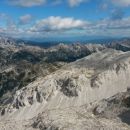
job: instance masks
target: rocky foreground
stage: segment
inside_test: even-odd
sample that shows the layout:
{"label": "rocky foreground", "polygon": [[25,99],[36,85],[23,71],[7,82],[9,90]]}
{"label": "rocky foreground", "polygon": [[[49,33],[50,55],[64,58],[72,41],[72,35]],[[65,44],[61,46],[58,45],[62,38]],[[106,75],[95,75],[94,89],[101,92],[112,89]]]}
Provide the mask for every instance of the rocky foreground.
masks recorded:
{"label": "rocky foreground", "polygon": [[[62,45],[50,48],[51,49],[41,49],[37,52],[44,52],[44,56],[40,57],[40,61],[37,61],[40,65],[44,63],[48,64],[49,60],[54,61],[50,63],[54,66],[55,61],[59,66],[59,62],[63,61],[59,58],[67,57],[69,60],[64,61],[64,63],[52,71],[50,71],[44,75],[38,75],[40,71],[38,72],[36,78],[28,82],[20,87],[18,85],[10,90],[4,90],[3,95],[1,98],[1,105],[0,109],[1,113],[0,120],[0,130],[130,130],[130,74],[130,51],[126,52],[118,51],[113,49],[109,49],[101,45],[80,45],[73,46]],[[53,58],[52,55],[50,59],[50,54],[54,54],[58,57],[56,61]],[[24,61],[34,64],[35,63],[25,58]],[[16,81],[24,81],[25,76],[24,78],[20,80],[16,79]],[[84,55],[79,56],[80,50]],[[38,54],[33,52],[31,48],[31,54]],[[40,68],[44,71],[44,66]],[[16,68],[15,63],[11,64],[15,66]],[[20,62],[24,60],[21,58]],[[10,54],[14,55],[14,52]],[[57,55],[62,53],[63,55]],[[28,66],[27,70],[30,70]],[[0,74],[3,74],[2,70]],[[6,84],[8,89],[9,86]],[[21,49],[17,51],[18,53]],[[74,57],[75,53],[76,59]],[[26,74],[27,77],[30,76]],[[85,50],[83,49],[86,46]],[[1,87],[4,89],[4,86]],[[10,96],[7,94],[10,93]],[[9,64],[6,69],[7,70]],[[14,69],[16,73],[16,69]]]}

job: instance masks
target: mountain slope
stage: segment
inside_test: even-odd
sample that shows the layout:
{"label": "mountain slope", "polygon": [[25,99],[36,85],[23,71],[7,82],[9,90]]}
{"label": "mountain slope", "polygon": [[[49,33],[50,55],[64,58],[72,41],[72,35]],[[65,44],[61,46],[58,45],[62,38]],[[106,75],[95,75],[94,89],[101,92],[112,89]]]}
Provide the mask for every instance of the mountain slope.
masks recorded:
{"label": "mountain slope", "polygon": [[[107,129],[111,126],[107,124],[112,122],[111,128],[114,129],[121,128],[121,130],[129,129],[129,126],[125,125],[122,123],[117,121],[106,119],[97,119],[91,112],[89,113],[87,112],[90,107],[92,103],[101,101],[102,99],[106,99],[112,97],[118,93],[127,91],[130,86],[130,52],[126,53],[110,49],[106,49],[106,50],[96,53],[84,58],[71,63],[64,66],[60,69],[44,77],[39,78],[25,87],[17,91],[11,103],[7,104],[8,105],[1,109],[2,114],[1,119],[2,121],[11,120],[19,120],[23,121],[28,120],[26,121],[32,120],[31,121],[30,124],[32,124],[29,128],[33,127],[40,129],[60,129],[66,128],[67,130],[72,129],[82,129],[97,130],[95,125],[99,125],[99,130],[104,125],[104,129]],[[90,127],[85,126],[83,123],[90,124]],[[56,120],[56,122],[53,122],[51,126],[51,120]],[[78,116],[82,117],[77,120]],[[57,119],[62,118],[62,121]],[[36,119],[34,121],[31,119]],[[73,124],[69,126],[68,124],[71,124]],[[112,124],[115,122],[115,125]],[[97,122],[94,121],[97,120]]]}
{"label": "mountain slope", "polygon": [[67,45],[61,44],[45,49],[37,46],[33,46],[27,45],[22,41],[17,42],[17,40],[5,37],[0,37],[0,105],[5,105],[9,102],[12,101],[12,98],[15,92],[23,87],[24,87],[39,77],[43,77],[57,70],[63,66],[63,65],[89,55],[95,52],[105,49],[105,47],[101,45],[85,45],[77,44]]}
{"label": "mountain slope", "polygon": [[106,45],[107,47],[112,48],[118,50],[125,51],[123,52],[130,51],[130,39],[122,39],[124,40],[116,41],[115,41],[111,43]]}

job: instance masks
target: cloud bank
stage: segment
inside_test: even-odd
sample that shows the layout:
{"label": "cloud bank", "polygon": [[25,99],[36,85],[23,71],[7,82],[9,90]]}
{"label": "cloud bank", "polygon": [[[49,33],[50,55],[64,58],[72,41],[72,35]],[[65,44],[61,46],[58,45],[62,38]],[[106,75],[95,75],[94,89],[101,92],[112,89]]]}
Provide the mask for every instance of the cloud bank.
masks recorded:
{"label": "cloud bank", "polygon": [[88,0],[64,0],[64,1],[62,0],[51,0],[53,1],[45,0],[8,0],[8,3],[12,4],[11,5],[23,7],[28,7],[39,6],[43,5],[47,3],[51,3],[49,4],[54,5],[61,4],[65,1],[66,1],[66,3],[68,3],[70,7],[74,7],[79,5],[85,2],[88,2]]}
{"label": "cloud bank", "polygon": [[[75,19],[71,17],[50,16],[50,17],[38,20],[32,25],[33,24],[29,24],[29,26],[18,26],[16,25],[20,23],[17,23],[12,20],[8,20],[7,25],[5,28],[0,28],[0,32],[4,34],[6,34],[14,36],[18,36],[34,37],[47,37],[54,36],[58,37],[62,35],[65,36],[71,35],[75,36],[79,35],[90,36],[130,36],[130,17],[119,17],[110,18],[112,17],[105,18],[101,20],[94,21],[94,22],[86,20],[76,19]],[[27,15],[21,16],[21,20],[22,24],[26,24],[29,23],[31,17],[28,13]]]}
{"label": "cloud bank", "polygon": [[79,20],[72,18],[67,17],[69,18],[63,18],[59,16],[55,17],[56,16],[50,16],[52,17],[48,17],[48,18],[37,21],[35,25],[31,28],[31,31],[38,31],[36,32],[40,31],[38,32],[45,31],[49,31],[47,32],[52,31],[61,31],[61,30],[63,31],[75,29],[82,29],[88,24],[89,24],[87,21]]}
{"label": "cloud bank", "polygon": [[9,0],[11,1],[7,1],[12,5],[24,7],[26,7],[39,6],[45,4],[46,0]]}
{"label": "cloud bank", "polygon": [[130,6],[130,0],[111,0],[111,2],[117,6],[123,7],[127,7]]}

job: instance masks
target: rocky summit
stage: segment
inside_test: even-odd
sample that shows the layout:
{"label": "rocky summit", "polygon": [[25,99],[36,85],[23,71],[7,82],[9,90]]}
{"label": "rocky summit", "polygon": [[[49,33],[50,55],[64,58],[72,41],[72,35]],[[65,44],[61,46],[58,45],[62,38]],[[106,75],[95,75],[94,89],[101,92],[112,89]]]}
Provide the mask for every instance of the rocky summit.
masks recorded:
{"label": "rocky summit", "polygon": [[105,45],[95,44],[73,44],[69,45],[63,44],[56,45],[46,49],[42,47],[27,45],[22,43],[18,43],[12,39],[4,40],[1,37],[0,42],[0,80],[0,130],[130,130],[130,79],[130,51],[125,52]]}

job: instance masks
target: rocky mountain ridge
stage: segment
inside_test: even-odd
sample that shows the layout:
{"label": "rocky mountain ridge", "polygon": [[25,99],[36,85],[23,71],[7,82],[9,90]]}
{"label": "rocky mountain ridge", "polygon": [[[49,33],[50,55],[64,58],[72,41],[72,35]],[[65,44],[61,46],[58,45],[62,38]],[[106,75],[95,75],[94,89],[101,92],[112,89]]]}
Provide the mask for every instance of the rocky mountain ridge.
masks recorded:
{"label": "rocky mountain ridge", "polygon": [[61,67],[69,62],[75,61],[75,60],[85,56],[89,55],[94,52],[105,49],[105,47],[101,45],[84,45],[78,44],[68,45],[60,44],[58,45],[47,49],[36,46],[24,45],[26,44],[21,43],[17,43],[14,39],[6,38],[2,37],[0,40],[0,50],[1,48],[0,55],[0,104],[5,104],[12,99],[12,95],[16,92],[15,91],[24,87],[39,77],[43,77],[55,71]]}
{"label": "rocky mountain ridge", "polygon": [[[103,45],[98,45],[91,44],[85,45],[77,44],[67,45],[61,44],[47,49],[31,46],[12,44],[18,49],[9,49],[13,46],[0,46],[3,49],[1,57],[1,63],[5,63],[2,61],[8,59],[7,66],[4,70],[1,66],[0,79],[0,92],[2,92],[0,111],[1,112],[0,119],[0,129],[13,130],[15,129],[20,130],[84,130],[98,130],[102,129],[109,130],[114,130],[118,129],[123,130],[130,130],[129,119],[125,114],[129,115],[130,104],[129,106],[130,90],[130,52],[125,52],[107,48]],[[24,83],[19,86],[19,83]],[[5,53],[7,56],[4,55],[4,51]]]}
{"label": "rocky mountain ridge", "polygon": [[[7,118],[11,120],[28,120],[38,115],[38,113],[44,113],[36,120],[38,123],[40,118],[48,124],[43,123],[41,127],[45,129],[44,127],[49,127],[46,129],[63,129],[66,125],[66,129],[77,129],[72,125],[67,127],[68,123],[69,123],[68,118],[70,118],[71,124],[75,123],[75,117],[77,115],[73,109],[77,108],[79,115],[81,114],[83,117],[82,111],[87,111],[91,103],[98,102],[104,99],[110,98],[118,93],[125,92],[129,88],[130,80],[129,82],[130,74],[130,54],[128,51],[127,53],[119,52],[115,50],[108,49],[101,52],[96,53],[75,62],[69,64],[60,69],[53,73],[52,73],[44,78],[40,78],[33,82],[27,86],[17,91],[11,104],[7,105],[5,109],[1,111],[5,114],[0,118],[3,120]],[[53,120],[58,120],[60,113],[63,120],[56,121],[52,126],[50,126],[51,122],[47,119],[49,118]],[[83,123],[81,119],[78,121],[82,123],[78,125],[77,130],[83,128],[81,129],[86,129],[86,127],[83,127]],[[88,118],[85,123],[90,119],[94,121],[92,115],[87,114]],[[91,125],[91,129],[97,130],[93,123]],[[36,126],[36,122],[32,126],[40,128],[39,123]],[[118,129],[120,125],[123,130],[123,124],[121,124],[117,121],[116,123],[119,123]],[[111,127],[117,129],[117,124],[114,126],[112,125]],[[124,129],[129,129],[128,126],[124,126]],[[43,114],[48,112],[47,117]],[[104,128],[108,129],[108,126],[104,126]],[[67,112],[69,114],[67,117]],[[70,117],[72,113],[72,118]],[[49,124],[49,126],[45,125]],[[65,118],[64,116],[65,113]],[[103,119],[98,119],[101,120]]]}
{"label": "rocky mountain ridge", "polygon": [[107,47],[116,49],[117,50],[121,50],[125,52],[128,51],[130,51],[130,39],[124,39],[120,41],[116,41],[111,43],[107,45]]}

